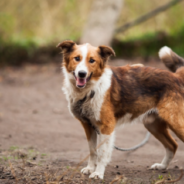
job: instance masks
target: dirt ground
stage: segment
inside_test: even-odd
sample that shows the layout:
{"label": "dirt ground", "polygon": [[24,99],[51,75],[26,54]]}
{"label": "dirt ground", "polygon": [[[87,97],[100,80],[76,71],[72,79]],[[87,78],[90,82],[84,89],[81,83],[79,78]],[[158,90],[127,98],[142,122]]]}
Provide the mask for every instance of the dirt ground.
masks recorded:
{"label": "dirt ground", "polygon": [[[161,162],[165,152],[163,146],[152,136],[147,144],[143,147],[133,152],[121,152],[114,149],[112,160],[106,169],[104,181],[88,180],[88,177],[80,174],[79,170],[87,164],[86,160],[77,167],[77,164],[89,154],[87,142],[85,136],[84,131],[79,122],[70,115],[67,107],[67,103],[61,90],[62,82],[62,76],[59,64],[49,64],[45,65],[27,65],[20,68],[7,67],[0,70],[0,183],[54,183],[58,178],[58,183],[109,183],[117,176],[122,176],[127,178],[127,183],[140,184],[155,183],[156,180],[160,180],[164,177],[169,180],[180,177],[180,172],[179,168],[184,166],[184,144],[175,136],[179,146],[178,150],[174,158],[167,171],[153,171],[148,169],[152,164]],[[138,143],[144,138],[146,131],[142,124],[135,124],[118,128],[116,135],[116,145],[122,147],[130,147]],[[151,60],[146,63],[139,58],[131,61],[125,60],[114,60],[108,64],[117,66],[132,63],[144,62],[145,65],[158,67],[164,69],[163,64],[159,61]],[[11,155],[17,151],[19,155],[17,161],[15,157],[9,157],[6,155]],[[28,155],[29,159],[24,159],[20,152]],[[184,184],[184,177],[177,183]]]}

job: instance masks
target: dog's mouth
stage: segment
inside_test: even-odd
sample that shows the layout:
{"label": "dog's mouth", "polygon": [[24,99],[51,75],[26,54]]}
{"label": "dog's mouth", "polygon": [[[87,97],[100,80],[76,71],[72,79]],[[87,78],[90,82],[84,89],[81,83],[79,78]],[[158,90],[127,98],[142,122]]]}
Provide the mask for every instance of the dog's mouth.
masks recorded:
{"label": "dog's mouth", "polygon": [[85,78],[76,77],[75,73],[73,71],[73,74],[75,78],[76,82],[76,86],[79,88],[84,88],[85,87],[87,82],[91,79],[92,75],[92,72],[89,77]]}

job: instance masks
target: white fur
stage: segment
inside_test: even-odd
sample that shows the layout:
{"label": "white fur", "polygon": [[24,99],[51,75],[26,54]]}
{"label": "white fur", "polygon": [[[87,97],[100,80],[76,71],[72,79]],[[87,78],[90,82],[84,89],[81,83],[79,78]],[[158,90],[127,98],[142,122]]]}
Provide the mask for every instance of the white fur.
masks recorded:
{"label": "white fur", "polygon": [[111,84],[112,70],[107,68],[106,68],[104,72],[100,78],[97,82],[93,80],[94,86],[93,90],[95,91],[95,95],[94,98],[92,98],[90,102],[90,106],[91,106],[94,112],[94,116],[96,121],[99,121],[100,119],[100,117],[101,107],[104,100],[104,97],[108,89],[110,88]]}
{"label": "white fur", "polygon": [[89,178],[93,178],[97,179],[98,178],[103,179],[105,170],[105,168],[109,162],[110,162],[113,149],[114,141],[114,132],[112,132],[111,135],[108,135],[100,134],[99,139],[100,145],[98,151],[98,158],[97,165],[95,170],[89,177]]}
{"label": "white fur", "polygon": [[143,67],[144,67],[144,65],[140,63],[136,64],[129,65],[133,67],[135,66],[138,67],[136,66]]}
{"label": "white fur", "polygon": [[122,124],[133,123],[143,123],[145,121],[149,114],[154,113],[158,113],[158,110],[156,108],[152,108],[154,109],[151,109],[147,111],[143,114],[142,114],[137,117],[133,119],[130,118],[132,118],[132,114],[128,113],[123,116],[122,118],[118,119],[116,127],[117,126],[118,126]]}
{"label": "white fur", "polygon": [[152,169],[159,169],[157,170],[167,169],[167,168],[169,164],[173,158],[174,157],[174,153],[167,148],[166,148],[165,152],[166,150],[166,154],[164,158],[161,163],[162,164],[158,164],[158,163],[152,165],[151,168]]}
{"label": "white fur", "polygon": [[87,167],[84,168],[80,171],[84,174],[90,174],[94,172],[96,168],[97,160],[97,149],[96,151],[97,143],[97,135],[94,129],[93,132],[89,141],[88,142],[90,152],[90,156],[89,158]]}
{"label": "white fur", "polygon": [[82,53],[82,60],[77,66],[75,72],[75,74],[78,78],[79,76],[78,75],[79,71],[83,70],[84,71],[87,73],[88,73],[88,69],[85,63],[88,51],[88,48],[86,43],[85,45],[80,48],[80,49]]}
{"label": "white fur", "polygon": [[171,51],[172,51],[169,47],[165,46],[163,47],[159,50],[159,54],[158,52],[160,58],[162,59],[164,57],[168,55],[171,55]]}

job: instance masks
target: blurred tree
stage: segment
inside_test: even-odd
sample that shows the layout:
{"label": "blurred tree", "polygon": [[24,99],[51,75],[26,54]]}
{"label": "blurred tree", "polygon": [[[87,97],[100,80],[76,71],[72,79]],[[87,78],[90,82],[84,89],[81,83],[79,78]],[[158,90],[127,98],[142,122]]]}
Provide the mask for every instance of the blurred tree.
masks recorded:
{"label": "blurred tree", "polygon": [[122,8],[123,0],[94,0],[93,4],[92,5],[91,11],[87,20],[82,36],[80,42],[83,43],[89,42],[91,44],[95,46],[102,45],[110,45],[113,37],[114,29],[115,31],[116,22]]}

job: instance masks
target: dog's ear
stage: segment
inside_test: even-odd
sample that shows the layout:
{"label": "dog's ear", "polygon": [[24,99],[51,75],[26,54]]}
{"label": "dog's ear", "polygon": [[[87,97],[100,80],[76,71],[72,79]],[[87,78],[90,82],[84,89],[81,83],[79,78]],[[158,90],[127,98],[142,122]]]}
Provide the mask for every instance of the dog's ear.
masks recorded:
{"label": "dog's ear", "polygon": [[103,45],[98,47],[99,49],[99,53],[102,58],[106,60],[111,56],[115,56],[115,52],[114,51],[111,47],[105,46],[104,47]]}
{"label": "dog's ear", "polygon": [[76,43],[70,40],[65,40],[67,41],[64,41],[60,43],[55,47],[60,48],[61,48],[62,53],[66,53],[71,51],[73,47]]}
{"label": "dog's ear", "polygon": [[102,60],[101,64],[100,62],[100,67],[103,69],[105,66],[109,57],[111,56],[115,56],[115,53],[113,49],[107,46],[102,46],[104,45],[98,47],[100,56],[101,56]]}

